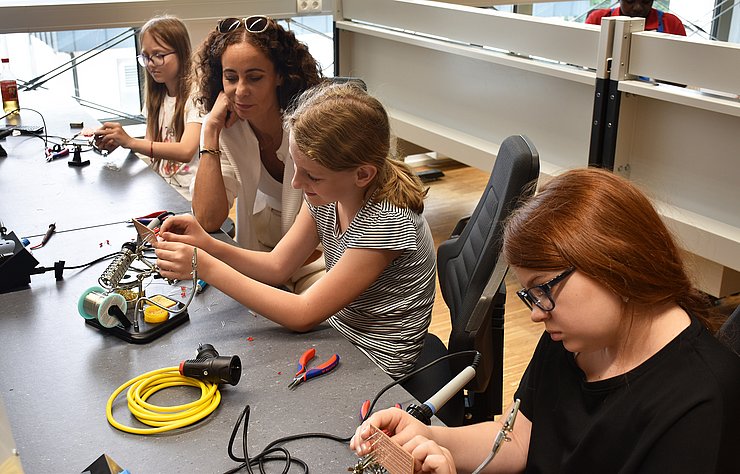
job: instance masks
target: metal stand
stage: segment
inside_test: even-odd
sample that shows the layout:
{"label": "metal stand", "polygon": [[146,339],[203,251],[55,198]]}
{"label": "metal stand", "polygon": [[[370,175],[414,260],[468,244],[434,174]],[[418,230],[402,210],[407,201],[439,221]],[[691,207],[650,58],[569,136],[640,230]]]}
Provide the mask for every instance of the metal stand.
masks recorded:
{"label": "metal stand", "polygon": [[[138,331],[132,326],[125,328],[121,326],[116,326],[112,328],[107,328],[101,325],[97,319],[86,319],[85,323],[103,332],[107,333],[132,344],[146,344],[162,336],[189,320],[189,315],[187,311],[185,311],[170,317],[168,320],[161,323],[151,324],[144,321],[143,318],[139,321]],[[178,303],[177,308],[180,309],[186,306],[182,303]]]}

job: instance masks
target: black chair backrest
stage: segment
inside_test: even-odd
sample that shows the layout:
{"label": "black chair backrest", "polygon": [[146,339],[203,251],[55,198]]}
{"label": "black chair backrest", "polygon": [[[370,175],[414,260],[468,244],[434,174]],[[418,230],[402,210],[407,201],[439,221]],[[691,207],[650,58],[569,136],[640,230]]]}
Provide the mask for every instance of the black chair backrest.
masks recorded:
{"label": "black chair backrest", "polygon": [[[490,341],[483,341],[483,347],[476,347],[476,339],[480,340],[481,334],[490,334],[490,309],[493,305],[494,295],[481,295],[495,269],[503,283],[507,265],[499,261],[502,245],[503,226],[510,213],[521,200],[533,192],[539,173],[539,156],[536,149],[527,137],[520,135],[507,137],[501,144],[490,178],[478,204],[460,235],[441,244],[438,249],[438,271],[441,293],[450,311],[452,327],[448,348],[450,353],[464,350],[477,349],[483,354],[483,366],[490,366],[490,358],[497,357]],[[487,370],[480,370],[475,382],[485,390],[490,374]],[[475,310],[477,328],[469,324]],[[480,299],[485,307],[476,309]],[[460,369],[466,364],[462,361]]]}
{"label": "black chair backrest", "polygon": [[342,84],[352,82],[359,86],[364,90],[367,91],[367,87],[366,83],[362,79],[358,77],[340,76],[335,76],[328,79],[335,84]]}
{"label": "black chair backrest", "polygon": [[719,330],[717,335],[720,340],[730,347],[736,354],[740,355],[740,306],[738,306],[725,322]]}

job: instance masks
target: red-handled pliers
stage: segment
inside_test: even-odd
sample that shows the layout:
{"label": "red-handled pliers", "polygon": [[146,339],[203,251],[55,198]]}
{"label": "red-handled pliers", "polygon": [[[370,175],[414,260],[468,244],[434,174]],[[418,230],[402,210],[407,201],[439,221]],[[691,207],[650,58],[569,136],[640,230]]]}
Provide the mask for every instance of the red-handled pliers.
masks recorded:
{"label": "red-handled pliers", "polygon": [[319,366],[313,369],[307,370],[308,362],[314,358],[316,352],[314,348],[310,348],[303,353],[298,362],[298,370],[293,381],[288,385],[291,390],[303,382],[310,379],[327,373],[334,369],[338,364],[340,359],[337,353],[333,355],[325,362]]}
{"label": "red-handled pliers", "polygon": [[[360,417],[361,421],[365,421],[367,418],[369,414],[369,410],[371,405],[371,400],[365,400],[362,405],[360,411]],[[398,403],[397,402],[394,406],[397,408],[402,409],[402,405]]]}

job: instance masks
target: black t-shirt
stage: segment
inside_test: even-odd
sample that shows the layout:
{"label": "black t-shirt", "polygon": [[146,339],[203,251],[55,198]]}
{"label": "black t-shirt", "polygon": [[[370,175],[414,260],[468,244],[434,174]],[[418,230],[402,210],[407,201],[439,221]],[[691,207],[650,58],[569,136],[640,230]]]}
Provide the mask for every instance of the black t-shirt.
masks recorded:
{"label": "black t-shirt", "polygon": [[526,472],[535,473],[736,473],[740,471],[740,358],[722,345],[693,317],[690,326],[650,359],[626,374],[602,381],[588,382],[572,356],[560,342],[553,342],[545,332],[540,340],[515,396],[521,399],[520,411],[533,423]]}

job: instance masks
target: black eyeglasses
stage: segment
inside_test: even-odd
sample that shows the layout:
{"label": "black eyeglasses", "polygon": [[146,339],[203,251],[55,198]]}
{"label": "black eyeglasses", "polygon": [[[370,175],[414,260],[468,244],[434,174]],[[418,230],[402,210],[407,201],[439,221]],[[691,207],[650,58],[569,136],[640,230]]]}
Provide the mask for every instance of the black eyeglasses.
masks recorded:
{"label": "black eyeglasses", "polygon": [[217,26],[217,30],[222,34],[231,32],[235,30],[243,23],[246,30],[252,33],[261,33],[267,30],[269,26],[269,18],[265,16],[256,15],[255,16],[251,16],[242,19],[236,18],[227,18],[220,21]]}
{"label": "black eyeglasses", "polygon": [[137,59],[140,65],[146,68],[150,63],[154,66],[162,66],[164,63],[166,55],[167,56],[175,53],[175,51],[164,53],[156,53],[150,56],[143,54],[137,55]]}
{"label": "black eyeglasses", "polygon": [[516,293],[528,308],[532,310],[534,305],[544,311],[552,311],[555,307],[555,303],[552,297],[552,291],[553,287],[574,272],[576,268],[572,267],[564,271],[545,283],[526,289],[522,289],[516,292]]}

